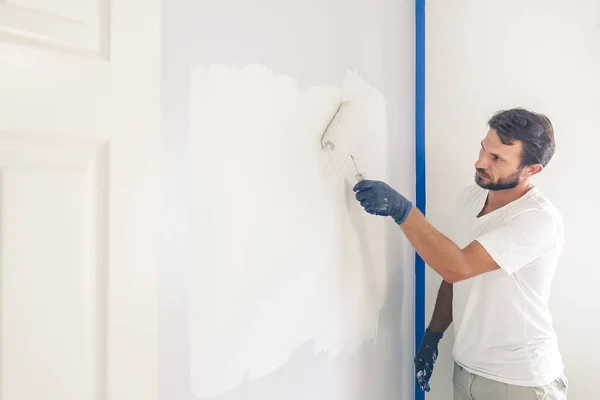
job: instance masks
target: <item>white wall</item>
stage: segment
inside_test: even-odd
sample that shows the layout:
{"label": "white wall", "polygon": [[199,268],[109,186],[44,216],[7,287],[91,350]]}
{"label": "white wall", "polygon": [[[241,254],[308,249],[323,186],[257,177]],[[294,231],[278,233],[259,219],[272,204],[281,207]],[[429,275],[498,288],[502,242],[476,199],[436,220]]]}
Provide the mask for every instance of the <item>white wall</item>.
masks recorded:
{"label": "white wall", "polygon": [[[553,121],[557,143],[556,155],[542,175],[536,180],[537,184],[562,212],[566,226],[566,243],[554,284],[551,306],[570,384],[569,400],[599,398],[600,392],[597,384],[595,356],[600,349],[597,338],[600,273],[596,264],[597,248],[595,228],[600,222],[595,208],[599,192],[597,183],[598,115],[600,107],[600,3],[596,0],[581,0],[576,2],[519,0],[499,1],[456,1],[428,0],[427,5],[427,70],[426,74],[427,184],[428,218],[442,231],[449,232],[450,210],[459,189],[472,182],[479,141],[485,135],[487,119],[497,110],[517,106],[523,106],[546,114]],[[447,399],[451,389],[451,351],[453,336],[450,330],[442,342],[441,353],[431,382],[432,390],[427,399]],[[431,316],[440,279],[433,271],[427,270],[427,323]]]}
{"label": "white wall", "polygon": [[[189,240],[199,234],[210,235],[201,221],[195,219],[192,210],[185,202],[195,172],[189,169],[198,161],[199,151],[189,135],[190,72],[195,66],[263,64],[269,71],[295,78],[299,90],[325,84],[341,87],[348,69],[355,70],[362,79],[382,93],[386,100],[387,150],[388,182],[410,197],[414,197],[414,127],[413,120],[414,10],[412,1],[379,0],[374,2],[331,0],[283,2],[273,0],[202,2],[190,0],[163,1],[162,88],[162,127],[166,153],[164,232],[160,308],[160,382],[161,400],[196,399],[191,390],[189,331],[187,316],[186,269],[208,267],[200,263],[202,250]],[[376,343],[368,341],[350,357],[331,361],[316,352],[310,341],[297,348],[282,367],[262,378],[252,380],[233,390],[211,398],[217,399],[292,398],[386,399],[411,398],[413,389],[413,253],[398,228],[389,223],[386,273],[389,280],[383,306],[379,314],[379,328]],[[248,168],[242,171],[235,184],[218,189],[234,193],[237,186],[246,190],[233,213],[252,213],[244,205],[254,205],[252,187],[242,180],[253,178],[253,167],[263,168],[261,157],[269,155],[256,148],[257,161],[247,156]],[[252,237],[259,245],[288,246],[287,237],[271,235]],[[316,195],[328,194],[309,180],[296,179],[287,190],[297,190],[293,185],[315,191]],[[276,226],[286,214],[271,214],[259,209],[266,226]],[[230,133],[232,145],[244,141],[251,145],[243,131],[235,130]],[[275,319],[262,324],[261,328],[285,332]],[[225,148],[216,147],[215,154],[203,153],[205,157],[232,156]],[[232,240],[231,252],[239,252],[245,244]],[[299,156],[281,142],[282,150],[288,156]],[[335,230],[330,221],[324,228]],[[207,196],[216,189],[206,187]],[[297,307],[302,308],[304,299],[299,299]],[[310,253],[317,250],[309,246],[305,251]],[[212,177],[198,170],[198,176]],[[313,141],[313,133],[306,137]]]}

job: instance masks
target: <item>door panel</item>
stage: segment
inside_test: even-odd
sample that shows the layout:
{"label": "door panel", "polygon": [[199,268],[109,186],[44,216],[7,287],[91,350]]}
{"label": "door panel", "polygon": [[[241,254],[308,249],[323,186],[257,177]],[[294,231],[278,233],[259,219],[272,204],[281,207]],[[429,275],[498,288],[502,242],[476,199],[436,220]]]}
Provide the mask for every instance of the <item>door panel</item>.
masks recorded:
{"label": "door panel", "polygon": [[0,135],[0,230],[1,234],[0,261],[2,268],[0,279],[0,364],[2,368],[1,399],[23,399],[46,398],[50,395],[67,400],[90,400],[101,398],[105,394],[106,314],[106,275],[107,269],[106,222],[106,160],[103,142],[95,140],[78,140],[57,137],[53,140],[33,135],[5,135]]}
{"label": "door panel", "polygon": [[107,0],[59,1],[13,0],[0,2],[0,400],[156,400],[156,360],[157,354],[156,319],[158,247],[160,134],[159,127],[159,22],[160,4],[158,0],[113,0],[109,5]]}
{"label": "door panel", "polygon": [[49,47],[96,58],[107,58],[108,54],[109,16],[109,0],[7,0],[0,3],[0,35],[9,40],[44,47]]}

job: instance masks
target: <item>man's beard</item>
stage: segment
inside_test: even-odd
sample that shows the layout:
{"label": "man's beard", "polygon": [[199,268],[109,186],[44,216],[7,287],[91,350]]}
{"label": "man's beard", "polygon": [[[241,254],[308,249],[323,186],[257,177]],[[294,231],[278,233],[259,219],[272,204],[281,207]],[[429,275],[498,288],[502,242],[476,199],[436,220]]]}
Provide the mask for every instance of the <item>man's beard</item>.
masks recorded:
{"label": "man's beard", "polygon": [[[475,181],[481,188],[493,191],[495,191],[511,189],[517,186],[519,182],[520,174],[522,170],[520,169],[513,174],[508,177],[499,179],[497,182],[492,182],[487,175],[484,170],[478,168],[475,177]],[[490,183],[483,183],[483,179],[479,176],[478,176],[477,172],[488,179]]]}

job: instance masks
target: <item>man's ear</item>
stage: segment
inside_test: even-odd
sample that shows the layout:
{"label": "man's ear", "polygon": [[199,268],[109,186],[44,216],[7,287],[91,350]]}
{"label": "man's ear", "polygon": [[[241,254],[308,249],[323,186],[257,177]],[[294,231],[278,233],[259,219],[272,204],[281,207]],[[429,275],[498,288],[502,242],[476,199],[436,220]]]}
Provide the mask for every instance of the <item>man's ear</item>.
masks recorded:
{"label": "man's ear", "polygon": [[532,164],[534,165],[530,165],[525,168],[524,171],[527,177],[530,177],[538,174],[543,171],[543,166],[540,164]]}

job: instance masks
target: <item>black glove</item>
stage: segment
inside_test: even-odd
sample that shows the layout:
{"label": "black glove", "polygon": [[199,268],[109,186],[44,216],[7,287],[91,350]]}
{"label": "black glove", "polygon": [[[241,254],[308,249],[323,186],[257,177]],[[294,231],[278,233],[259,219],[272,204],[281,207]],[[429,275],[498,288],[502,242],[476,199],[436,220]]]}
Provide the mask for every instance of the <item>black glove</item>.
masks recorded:
{"label": "black glove", "polygon": [[428,392],[430,391],[429,381],[432,375],[434,365],[437,359],[438,353],[438,344],[443,336],[443,332],[433,332],[426,330],[422,341],[418,351],[414,359],[416,377],[421,390]]}
{"label": "black glove", "polygon": [[387,184],[380,181],[366,180],[362,180],[354,186],[355,196],[367,213],[382,216],[391,216],[397,224],[401,224],[405,221],[413,206],[411,202]]}

